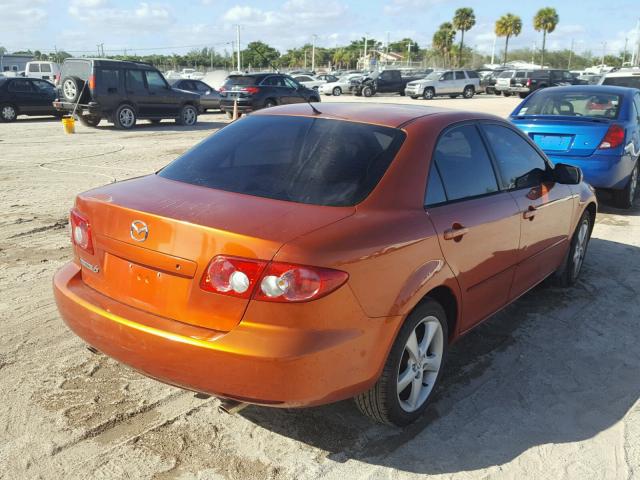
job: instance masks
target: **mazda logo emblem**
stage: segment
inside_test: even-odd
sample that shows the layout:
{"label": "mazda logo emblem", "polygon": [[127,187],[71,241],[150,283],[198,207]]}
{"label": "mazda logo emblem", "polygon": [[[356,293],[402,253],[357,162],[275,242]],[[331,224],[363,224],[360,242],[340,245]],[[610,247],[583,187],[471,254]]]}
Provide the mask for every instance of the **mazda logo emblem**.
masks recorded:
{"label": "mazda logo emblem", "polygon": [[134,220],[131,224],[130,231],[130,235],[133,240],[137,242],[142,242],[146,240],[148,236],[149,232],[148,227],[145,222],[138,220]]}

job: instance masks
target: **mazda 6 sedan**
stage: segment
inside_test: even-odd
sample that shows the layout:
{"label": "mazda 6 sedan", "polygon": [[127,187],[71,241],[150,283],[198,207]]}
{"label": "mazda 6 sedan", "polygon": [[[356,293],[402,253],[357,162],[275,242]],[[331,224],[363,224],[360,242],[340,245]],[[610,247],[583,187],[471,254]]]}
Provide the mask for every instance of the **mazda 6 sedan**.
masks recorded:
{"label": "mazda 6 sedan", "polygon": [[251,114],[221,129],[155,174],[107,185],[78,195],[70,215],[74,259],[55,274],[54,287],[58,307],[66,324],[90,346],[149,376],[180,387],[246,403],[280,407],[305,407],[354,397],[360,410],[379,422],[405,426],[424,412],[442,374],[450,343],[551,275],[565,286],[577,281],[597,211],[593,190],[582,181],[580,169],[562,164],[552,165],[536,145],[510,123],[493,116],[409,106],[335,103],[312,109],[307,103],[277,107]]}

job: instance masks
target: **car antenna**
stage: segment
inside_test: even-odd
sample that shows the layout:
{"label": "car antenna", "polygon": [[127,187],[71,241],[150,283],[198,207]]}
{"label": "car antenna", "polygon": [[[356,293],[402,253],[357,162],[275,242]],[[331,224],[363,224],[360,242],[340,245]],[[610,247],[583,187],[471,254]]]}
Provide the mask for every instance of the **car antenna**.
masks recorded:
{"label": "car antenna", "polygon": [[[305,100],[311,108],[315,114],[322,114],[322,112],[317,109],[308,98],[306,98],[302,95],[296,90],[296,95]],[[263,56],[259,49],[255,49],[255,52],[264,60],[265,60],[274,71],[279,74],[280,72],[278,68],[274,66],[272,62]]]}

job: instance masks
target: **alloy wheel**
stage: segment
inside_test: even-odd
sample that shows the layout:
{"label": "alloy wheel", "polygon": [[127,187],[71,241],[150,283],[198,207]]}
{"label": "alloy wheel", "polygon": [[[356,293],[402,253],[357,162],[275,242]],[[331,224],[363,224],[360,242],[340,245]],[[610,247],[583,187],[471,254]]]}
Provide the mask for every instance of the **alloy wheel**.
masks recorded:
{"label": "alloy wheel", "polygon": [[397,382],[397,395],[401,408],[408,413],[418,410],[426,401],[433,389],[441,367],[444,349],[444,337],[442,327],[437,318],[433,316],[428,316],[421,320],[416,326],[407,339],[398,369]]}
{"label": "alloy wheel", "polygon": [[183,122],[184,124],[189,126],[194,124],[196,120],[197,116],[197,114],[195,108],[191,107],[186,107],[183,112]]}
{"label": "alloy wheel", "polygon": [[2,118],[6,121],[11,121],[15,119],[16,117],[16,112],[15,108],[9,105],[7,105],[2,108]]}
{"label": "alloy wheel", "polygon": [[129,128],[134,125],[135,119],[135,115],[132,109],[128,107],[120,109],[119,116],[120,123],[124,128]]}
{"label": "alloy wheel", "polygon": [[71,80],[66,80],[63,85],[63,88],[64,96],[69,99],[74,99],[77,93],[77,87],[75,83]]}
{"label": "alloy wheel", "polygon": [[574,278],[577,278],[581,268],[586,252],[589,234],[589,221],[585,218],[581,224],[577,236],[576,243],[574,249],[573,258]]}

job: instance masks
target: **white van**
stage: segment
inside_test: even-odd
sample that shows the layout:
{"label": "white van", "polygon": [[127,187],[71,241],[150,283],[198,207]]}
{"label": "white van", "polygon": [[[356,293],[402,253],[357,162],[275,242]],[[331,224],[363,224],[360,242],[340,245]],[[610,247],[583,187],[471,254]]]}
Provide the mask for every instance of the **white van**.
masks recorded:
{"label": "white van", "polygon": [[60,74],[61,69],[58,63],[46,61],[34,61],[26,63],[25,76],[31,78],[38,78],[47,80],[54,82],[55,78]]}

